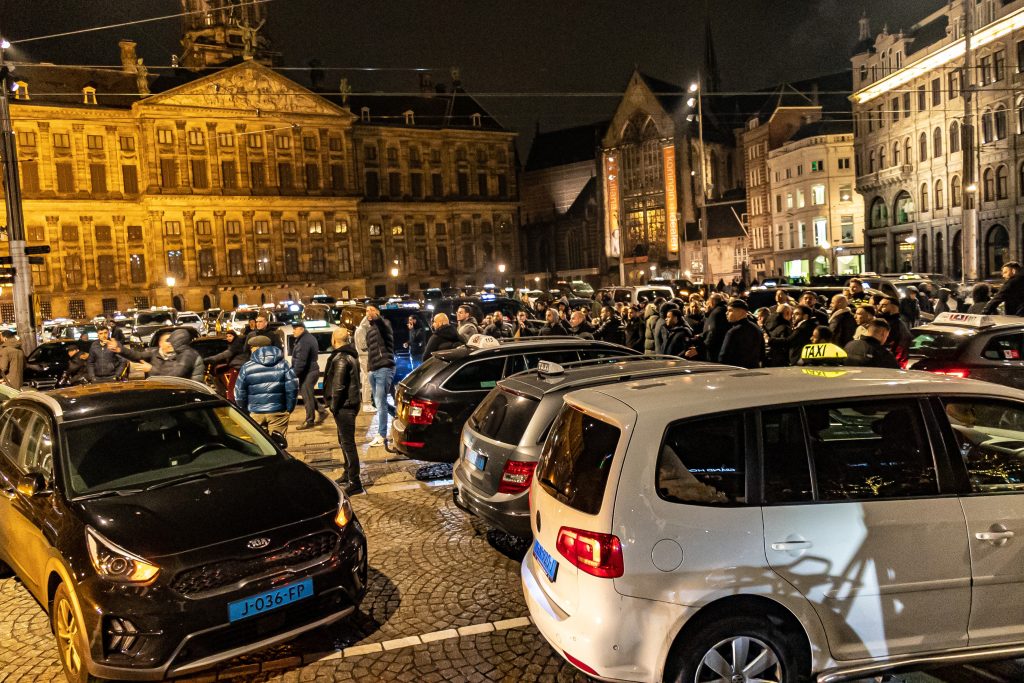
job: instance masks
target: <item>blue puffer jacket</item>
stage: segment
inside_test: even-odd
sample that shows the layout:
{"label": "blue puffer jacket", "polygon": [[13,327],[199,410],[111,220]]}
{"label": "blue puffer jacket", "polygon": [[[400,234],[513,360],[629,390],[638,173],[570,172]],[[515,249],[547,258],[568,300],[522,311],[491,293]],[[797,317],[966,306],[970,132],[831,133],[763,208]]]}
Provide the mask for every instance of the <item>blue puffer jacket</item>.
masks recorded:
{"label": "blue puffer jacket", "polygon": [[265,346],[257,349],[239,371],[234,390],[235,401],[239,408],[247,412],[261,414],[272,413],[291,412],[296,404],[299,382],[292,368],[284,359],[282,351],[274,346]]}

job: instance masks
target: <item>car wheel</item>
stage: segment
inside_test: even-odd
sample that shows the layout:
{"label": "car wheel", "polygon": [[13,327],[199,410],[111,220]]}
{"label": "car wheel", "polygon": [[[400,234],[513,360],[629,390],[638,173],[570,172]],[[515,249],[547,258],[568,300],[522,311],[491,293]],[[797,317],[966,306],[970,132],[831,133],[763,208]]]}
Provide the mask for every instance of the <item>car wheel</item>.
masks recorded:
{"label": "car wheel", "polygon": [[0,560],[0,579],[8,578],[14,575],[14,573],[10,566]]}
{"label": "car wheel", "polygon": [[52,630],[56,639],[60,661],[66,677],[70,683],[94,683],[102,680],[90,675],[86,669],[85,656],[87,641],[73,606],[72,598],[65,584],[61,583],[55,593],[50,617]]}
{"label": "car wheel", "polygon": [[798,638],[771,623],[766,615],[758,617],[738,615],[706,623],[700,630],[692,634],[680,649],[677,660],[671,663],[673,671],[666,679],[678,683],[708,683],[712,681],[728,681],[732,683],[746,683],[756,681],[768,683],[802,683],[810,679],[810,661]]}

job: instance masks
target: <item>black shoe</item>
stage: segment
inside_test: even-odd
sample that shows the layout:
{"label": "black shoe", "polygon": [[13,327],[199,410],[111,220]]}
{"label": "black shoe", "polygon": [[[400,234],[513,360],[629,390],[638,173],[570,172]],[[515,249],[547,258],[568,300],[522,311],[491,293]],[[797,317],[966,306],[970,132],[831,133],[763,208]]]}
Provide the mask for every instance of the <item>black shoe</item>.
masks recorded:
{"label": "black shoe", "polygon": [[296,428],[298,432],[299,431],[310,429],[314,427],[314,423],[312,422],[304,422],[302,425]]}
{"label": "black shoe", "polygon": [[315,425],[318,426],[320,425],[327,419],[328,413],[325,409],[324,411],[319,412],[318,416],[315,422]]}
{"label": "black shoe", "polygon": [[365,490],[359,480],[355,480],[350,482],[345,485],[344,490],[347,495],[351,495],[364,494]]}

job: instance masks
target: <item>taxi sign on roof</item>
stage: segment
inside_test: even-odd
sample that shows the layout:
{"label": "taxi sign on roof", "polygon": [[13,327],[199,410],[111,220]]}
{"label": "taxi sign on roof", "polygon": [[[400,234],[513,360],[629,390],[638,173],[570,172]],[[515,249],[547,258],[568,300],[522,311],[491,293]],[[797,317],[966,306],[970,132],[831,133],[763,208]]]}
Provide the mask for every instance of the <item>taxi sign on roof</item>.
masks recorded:
{"label": "taxi sign on roof", "polygon": [[805,365],[841,365],[846,361],[847,357],[845,350],[837,345],[830,343],[822,343],[818,344],[811,344],[804,346],[801,352],[801,359]]}
{"label": "taxi sign on roof", "polygon": [[990,316],[984,315],[961,313],[944,312],[936,316],[933,321],[933,324],[951,324],[972,327],[989,327],[995,325],[995,323]]}
{"label": "taxi sign on roof", "polygon": [[501,344],[492,336],[481,334],[476,334],[471,336],[467,343],[470,348],[476,348],[480,349],[489,348],[496,348]]}

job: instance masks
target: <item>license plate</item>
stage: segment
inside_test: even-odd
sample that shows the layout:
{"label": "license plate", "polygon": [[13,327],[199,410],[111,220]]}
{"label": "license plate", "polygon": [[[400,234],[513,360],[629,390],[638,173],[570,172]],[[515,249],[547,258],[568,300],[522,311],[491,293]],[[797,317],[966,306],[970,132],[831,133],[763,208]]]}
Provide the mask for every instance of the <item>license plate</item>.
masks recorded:
{"label": "license plate", "polygon": [[470,461],[474,467],[481,471],[485,470],[488,457],[480,453],[471,453],[471,459]]}
{"label": "license plate", "polygon": [[533,546],[533,553],[538,563],[542,568],[550,582],[554,582],[556,578],[558,567],[558,561],[553,557],[541,546],[539,542],[535,540]]}
{"label": "license plate", "polygon": [[228,604],[229,621],[234,622],[276,609],[312,596],[314,591],[312,578],[304,580],[233,602]]}

